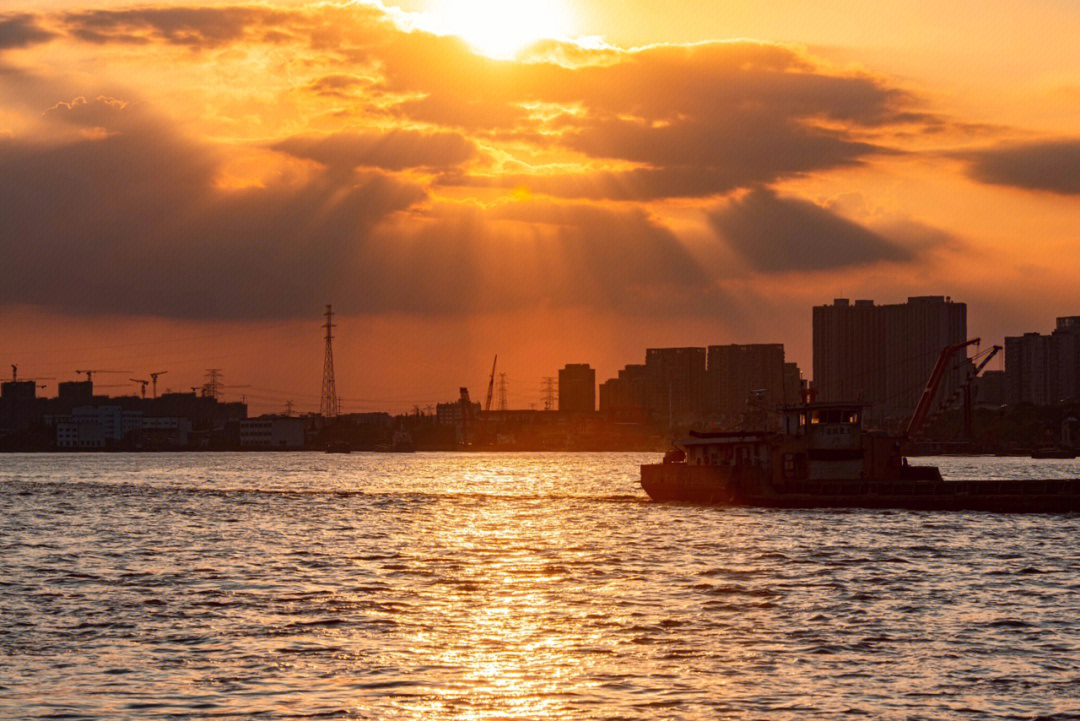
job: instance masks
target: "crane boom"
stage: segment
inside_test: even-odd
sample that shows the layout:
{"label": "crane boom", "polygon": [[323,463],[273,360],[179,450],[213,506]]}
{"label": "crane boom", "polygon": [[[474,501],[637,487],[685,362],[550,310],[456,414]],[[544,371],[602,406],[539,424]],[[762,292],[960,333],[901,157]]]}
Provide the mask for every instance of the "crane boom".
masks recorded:
{"label": "crane boom", "polygon": [[947,411],[951,409],[960,398],[964,399],[965,424],[970,418],[970,387],[975,379],[1003,347],[995,344],[969,375],[967,379],[955,390],[953,394],[943,401],[935,412],[927,417],[923,424],[923,428],[932,424]]}
{"label": "crane boom", "polygon": [[493,396],[495,372],[497,360],[497,353],[493,362],[493,363],[485,400],[484,409],[485,412],[490,411]]}
{"label": "crane boom", "polygon": [[938,389],[948,368],[948,364],[955,353],[969,346],[980,343],[981,338],[976,338],[954,345],[945,347],[940,354],[921,397],[908,425],[905,436],[911,438],[916,435],[921,428],[932,405]]}

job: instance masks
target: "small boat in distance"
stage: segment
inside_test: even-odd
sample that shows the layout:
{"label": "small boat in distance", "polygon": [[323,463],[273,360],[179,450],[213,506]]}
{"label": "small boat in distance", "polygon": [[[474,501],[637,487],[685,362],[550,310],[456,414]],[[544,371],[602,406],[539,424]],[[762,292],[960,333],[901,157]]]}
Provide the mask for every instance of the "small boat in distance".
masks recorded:
{"label": "small boat in distance", "polygon": [[653,500],[717,505],[783,508],[893,508],[926,510],[1060,513],[1080,511],[1080,479],[1056,480],[984,480],[944,481],[937,467],[910,465],[902,450],[908,439],[914,437],[926,417],[952,354],[974,341],[944,349],[904,436],[863,428],[865,403],[819,403],[807,395],[801,404],[782,407],[781,431],[742,431],[718,433],[690,433],[661,463],[641,465],[641,486]]}

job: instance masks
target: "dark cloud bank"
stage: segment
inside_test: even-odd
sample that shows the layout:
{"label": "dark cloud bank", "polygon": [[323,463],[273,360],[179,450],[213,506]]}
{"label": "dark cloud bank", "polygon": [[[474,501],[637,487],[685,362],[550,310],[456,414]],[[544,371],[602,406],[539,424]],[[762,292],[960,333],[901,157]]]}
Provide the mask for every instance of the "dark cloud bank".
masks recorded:
{"label": "dark cloud bank", "polygon": [[756,270],[763,272],[811,271],[836,269],[882,262],[906,262],[915,259],[912,251],[881,235],[810,202],[798,199],[781,197],[767,189],[755,189],[741,198],[730,202],[710,214],[710,220],[717,232]]}
{"label": "dark cloud bank", "polygon": [[1080,139],[1066,139],[1014,145],[970,153],[964,157],[971,162],[969,172],[972,177],[984,183],[1013,186],[1024,189],[1046,191],[1064,195],[1080,195]]}
{"label": "dark cloud bank", "polygon": [[[881,262],[912,262],[917,255],[903,245],[805,201],[778,196],[761,185],[798,174],[857,164],[887,150],[865,139],[881,128],[924,122],[908,95],[868,76],[832,74],[787,48],[747,42],[597,52],[594,63],[571,67],[552,62],[506,62],[476,56],[457,40],[398,30],[371,7],[329,7],[313,10],[273,10],[259,7],[146,9],[0,17],[0,49],[47,42],[62,33],[88,43],[172,44],[200,52],[242,42],[297,43],[346,68],[353,63],[375,63],[382,77],[355,81],[344,71],[300,84],[314,94],[344,96],[371,88],[403,99],[382,112],[382,120],[424,121],[437,130],[355,130],[280,139],[266,149],[319,164],[303,182],[272,181],[261,187],[222,191],[214,183],[231,149],[187,138],[143,107],[113,99],[57,98],[40,110],[48,123],[89,132],[50,145],[19,138],[0,139],[0,245],[6,253],[0,276],[0,302],[30,303],[76,312],[229,318],[305,315],[331,298],[342,312],[462,313],[542,306],[580,306],[642,314],[716,313],[725,299],[711,272],[702,269],[673,234],[642,208],[622,204],[590,205],[582,200],[636,201],[670,197],[705,197],[753,187],[709,216],[718,235],[756,272],[820,271]],[[537,177],[523,172],[484,176],[476,174],[480,139],[531,138],[599,160],[638,164],[627,171],[587,171]],[[442,185],[528,187],[535,199],[491,207],[434,203],[407,171],[437,174]],[[528,107],[538,103],[578,109],[538,119]]]}
{"label": "dark cloud bank", "polygon": [[[275,317],[302,314],[331,297],[346,312],[398,311],[437,314],[526,307],[538,303],[630,309],[635,301],[669,287],[680,294],[706,283],[673,234],[639,210],[612,210],[534,202],[492,211],[446,208],[428,213],[411,211],[426,198],[423,189],[386,171],[408,166],[408,153],[385,159],[372,148],[398,146],[401,134],[296,140],[282,146],[298,156],[321,158],[327,147],[339,146],[341,164],[360,167],[346,172],[335,162],[299,186],[285,182],[225,192],[213,186],[223,151],[184,139],[129,107],[118,110],[115,99],[59,104],[50,112],[77,126],[101,128],[107,135],[50,146],[0,140],[0,196],[7,211],[0,235],[7,260],[0,268],[0,300],[92,313],[138,313],[182,317]],[[446,136],[409,136],[412,143],[442,145]],[[468,147],[451,140],[451,154],[468,155]]]}

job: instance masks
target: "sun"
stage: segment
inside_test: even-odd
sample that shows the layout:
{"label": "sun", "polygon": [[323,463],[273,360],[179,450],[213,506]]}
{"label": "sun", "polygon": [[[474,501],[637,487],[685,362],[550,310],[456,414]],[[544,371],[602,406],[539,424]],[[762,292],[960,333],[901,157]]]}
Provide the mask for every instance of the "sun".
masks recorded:
{"label": "sun", "polygon": [[558,0],[431,0],[422,15],[421,24],[433,32],[458,36],[467,42],[476,51],[493,58],[508,59],[532,43],[545,38],[564,38],[572,32],[572,18],[567,7]]}

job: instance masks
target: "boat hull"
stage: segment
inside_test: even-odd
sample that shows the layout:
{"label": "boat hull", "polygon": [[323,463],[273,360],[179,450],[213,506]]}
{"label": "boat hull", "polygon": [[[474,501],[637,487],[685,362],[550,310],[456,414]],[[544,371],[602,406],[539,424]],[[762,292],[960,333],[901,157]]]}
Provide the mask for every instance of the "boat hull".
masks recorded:
{"label": "boat hull", "polygon": [[712,466],[676,463],[642,465],[641,470],[641,486],[654,501],[729,506],[750,506],[774,508],[840,508],[901,509],[935,511],[979,511],[1013,513],[1057,513],[1080,512],[1080,480],[939,481],[925,480],[870,481],[861,479],[801,481],[782,488],[775,488],[758,478],[729,476],[726,470]]}

